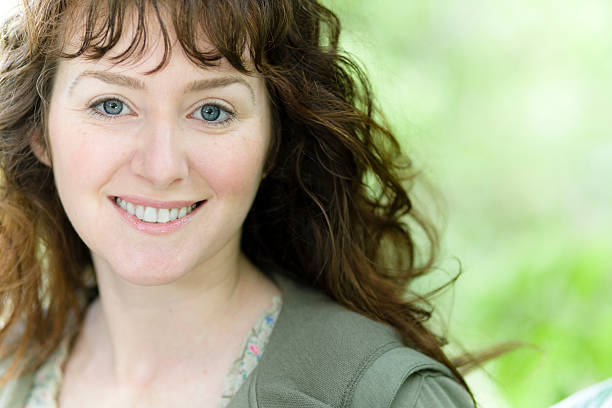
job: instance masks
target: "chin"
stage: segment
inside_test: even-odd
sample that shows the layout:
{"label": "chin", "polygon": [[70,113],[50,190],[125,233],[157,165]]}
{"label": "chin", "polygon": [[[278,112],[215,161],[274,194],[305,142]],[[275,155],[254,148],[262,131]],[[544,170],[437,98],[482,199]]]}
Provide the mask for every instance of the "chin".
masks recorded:
{"label": "chin", "polygon": [[132,257],[130,264],[126,264],[125,259],[110,264],[110,270],[106,271],[133,285],[140,286],[159,286],[173,283],[181,279],[186,273],[187,268],[183,265],[177,265],[176,262],[165,262],[157,258],[144,260]]}

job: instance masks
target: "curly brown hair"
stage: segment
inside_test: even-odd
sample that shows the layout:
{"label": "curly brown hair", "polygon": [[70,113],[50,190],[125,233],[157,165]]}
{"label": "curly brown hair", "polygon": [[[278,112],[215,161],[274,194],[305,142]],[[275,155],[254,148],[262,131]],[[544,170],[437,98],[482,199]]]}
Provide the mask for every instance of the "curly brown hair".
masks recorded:
{"label": "curly brown hair", "polygon": [[[174,33],[185,54],[199,66],[211,66],[223,58],[243,74],[255,71],[265,79],[273,116],[273,136],[263,182],[243,227],[242,250],[263,271],[275,266],[297,280],[319,289],[347,308],[397,328],[406,344],[447,365],[467,390],[465,381],[441,349],[443,341],[424,325],[433,310],[423,297],[409,291],[412,281],[432,269],[438,245],[437,230],[412,207],[408,191],[415,174],[394,136],[380,118],[366,74],[354,60],[339,48],[340,22],[335,14],[315,0],[136,0],[132,1],[98,0],[25,0],[23,12],[8,19],[1,27],[0,72],[0,163],[3,176],[0,187],[0,292],[4,322],[0,335],[3,353],[15,353],[13,368],[4,378],[16,375],[25,360],[27,369],[36,368],[59,343],[71,318],[81,321],[86,305],[79,297],[86,288],[86,271],[91,269],[90,253],[65,216],[54,185],[52,171],[34,156],[31,145],[46,145],[46,114],[56,66],[60,59],[80,57],[99,60],[118,44],[127,20],[135,15],[136,27],[129,46],[114,59],[119,63],[143,54],[147,41],[147,25],[152,21],[160,25],[166,52],[157,70],[162,69],[171,52],[170,33]],[[69,53],[64,48],[66,30],[77,12],[84,23],[78,36],[77,48]],[[200,35],[208,37],[215,51],[201,49]],[[415,230],[424,231],[425,245],[417,248]]]}

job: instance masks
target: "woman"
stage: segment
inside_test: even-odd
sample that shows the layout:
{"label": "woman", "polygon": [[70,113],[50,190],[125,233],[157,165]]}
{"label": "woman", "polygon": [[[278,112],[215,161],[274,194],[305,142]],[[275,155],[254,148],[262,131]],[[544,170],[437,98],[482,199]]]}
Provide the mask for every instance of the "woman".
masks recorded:
{"label": "woman", "polygon": [[434,253],[418,253],[411,232],[420,225],[435,246],[435,232],[414,212],[403,184],[398,142],[377,119],[366,77],[338,48],[339,23],[333,13],[313,0],[141,1],[78,1],[38,0],[25,2],[25,11],[3,24],[0,117],[2,179],[0,286],[5,324],[1,334],[3,384],[0,406],[121,407],[125,406],[430,407],[474,406],[463,378],[441,350],[441,340],[422,324],[430,315],[417,296],[405,297],[410,282],[430,269]]}

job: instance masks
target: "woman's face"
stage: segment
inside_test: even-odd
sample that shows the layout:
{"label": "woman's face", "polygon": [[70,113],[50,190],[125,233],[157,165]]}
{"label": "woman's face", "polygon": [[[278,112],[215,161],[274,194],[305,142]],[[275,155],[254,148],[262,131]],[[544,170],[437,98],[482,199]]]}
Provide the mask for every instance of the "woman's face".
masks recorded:
{"label": "woman's face", "polygon": [[[75,229],[91,251],[97,269],[105,268],[134,284],[152,285],[170,283],[194,271],[221,267],[226,262],[235,260],[239,253],[241,228],[259,186],[271,134],[269,106],[263,78],[241,74],[223,60],[219,66],[207,69],[199,68],[187,59],[177,44],[166,67],[151,75],[143,74],[157,66],[163,55],[163,46],[148,51],[138,62],[113,66],[106,57],[98,62],[80,58],[60,61],[54,83],[48,118],[48,136],[56,185],[65,210]],[[123,50],[121,42],[116,49]]]}

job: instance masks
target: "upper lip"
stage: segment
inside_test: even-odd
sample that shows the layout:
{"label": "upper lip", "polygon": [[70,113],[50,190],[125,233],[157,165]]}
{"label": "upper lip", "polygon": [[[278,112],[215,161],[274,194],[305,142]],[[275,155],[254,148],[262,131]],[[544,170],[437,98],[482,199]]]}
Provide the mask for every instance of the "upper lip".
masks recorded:
{"label": "upper lip", "polygon": [[122,199],[133,204],[156,208],[176,208],[187,207],[197,203],[204,200],[174,200],[170,201],[153,199],[139,196],[127,195],[119,195],[117,196],[112,196],[113,200],[117,197]]}

